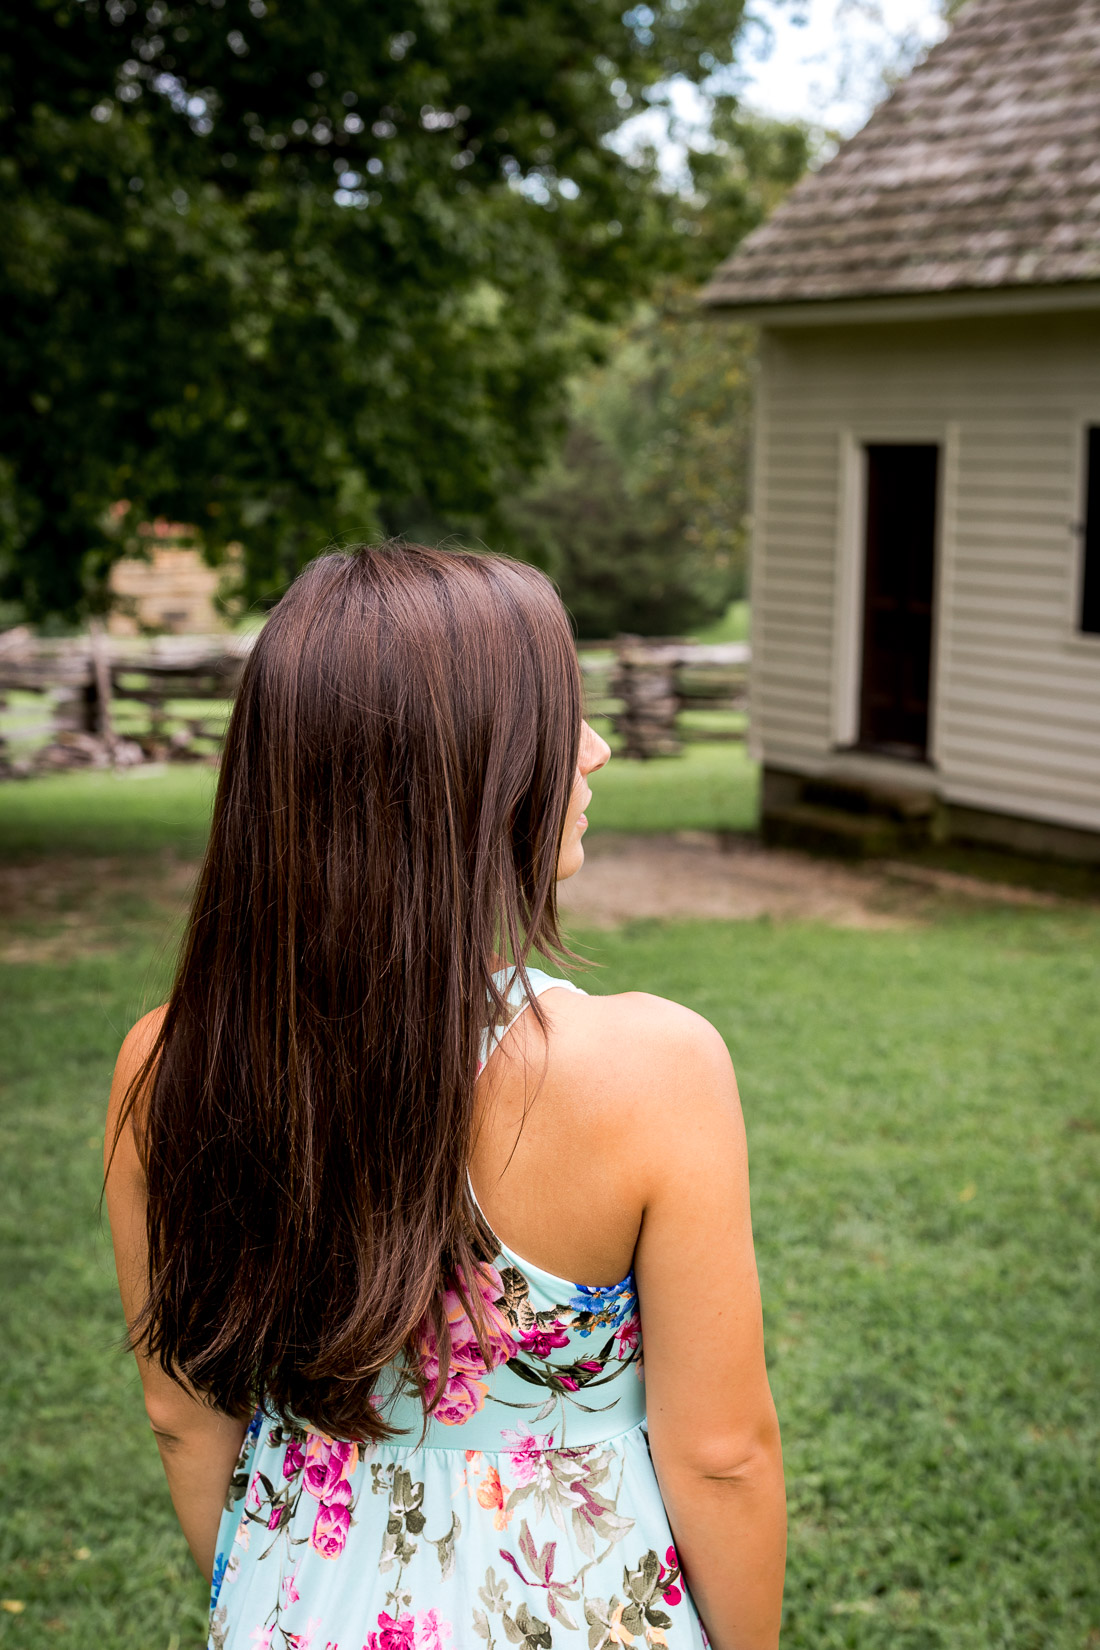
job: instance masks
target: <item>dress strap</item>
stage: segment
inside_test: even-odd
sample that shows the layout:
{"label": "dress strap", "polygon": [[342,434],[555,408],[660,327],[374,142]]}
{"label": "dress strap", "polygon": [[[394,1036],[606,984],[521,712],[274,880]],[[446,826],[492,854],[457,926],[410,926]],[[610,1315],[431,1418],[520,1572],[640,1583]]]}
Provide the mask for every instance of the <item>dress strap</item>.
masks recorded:
{"label": "dress strap", "polygon": [[530,991],[525,990],[517,971],[508,968],[494,973],[494,979],[505,998],[509,1011],[506,1020],[496,1027],[486,1028],[482,1035],[479,1063],[479,1070],[483,1067],[500,1042],[509,1027],[532,999],[551,989],[562,989],[580,994],[586,994],[571,981],[554,977],[537,968],[527,968]]}
{"label": "dress strap", "polygon": [[[552,976],[542,970],[528,967],[527,974],[530,990],[525,990],[517,972],[511,969],[498,970],[493,977],[505,998],[509,1012],[503,1023],[493,1028],[486,1028],[482,1035],[479,1059],[479,1073],[500,1043],[508,1028],[533,999],[552,989],[562,989],[583,995],[588,994],[571,981]],[[488,1227],[489,1223],[477,1198],[470,1173],[467,1168],[467,1188],[472,1205]]]}

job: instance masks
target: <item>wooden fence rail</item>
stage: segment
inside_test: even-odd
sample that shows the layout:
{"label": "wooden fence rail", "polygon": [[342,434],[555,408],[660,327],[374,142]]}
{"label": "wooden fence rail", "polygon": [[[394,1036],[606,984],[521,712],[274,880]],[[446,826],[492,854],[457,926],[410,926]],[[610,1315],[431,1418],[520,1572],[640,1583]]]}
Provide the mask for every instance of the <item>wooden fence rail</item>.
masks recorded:
{"label": "wooden fence rail", "polygon": [[[129,765],[149,760],[193,760],[217,756],[227,711],[255,637],[163,637],[150,641],[113,638],[98,631],[76,638],[46,641],[23,629],[0,633],[0,698],[15,689],[49,696],[47,740],[31,757],[18,760],[7,754],[0,738],[0,778],[70,767]],[[604,644],[580,644],[579,653],[588,715],[609,717],[626,756],[642,758],[679,753],[685,740],[744,738],[740,717],[707,727],[683,714],[696,711],[746,712],[749,645],[736,643],[709,646],[674,640],[652,641],[626,636]],[[209,712],[195,713],[195,704],[211,706]]]}
{"label": "wooden fence rail", "polygon": [[[19,761],[8,756],[0,740],[0,778],[73,767],[129,766],[148,760],[194,760],[216,754],[226,715],[254,637],[162,637],[146,643],[128,637],[123,641],[95,631],[86,636],[53,641],[36,638],[25,630],[0,634],[0,697],[14,689],[49,695],[49,738],[33,757]],[[210,713],[172,715],[169,708],[186,700],[211,705]],[[119,727],[136,722],[144,724],[131,737]]]}
{"label": "wooden fence rail", "polygon": [[687,711],[720,711],[747,714],[750,649],[746,643],[708,645],[672,640],[654,641],[625,635],[608,644],[582,644],[579,653],[589,714],[608,716],[621,741],[621,754],[640,759],[680,753],[685,740],[710,739],[743,740],[743,726],[702,727],[684,718]]}

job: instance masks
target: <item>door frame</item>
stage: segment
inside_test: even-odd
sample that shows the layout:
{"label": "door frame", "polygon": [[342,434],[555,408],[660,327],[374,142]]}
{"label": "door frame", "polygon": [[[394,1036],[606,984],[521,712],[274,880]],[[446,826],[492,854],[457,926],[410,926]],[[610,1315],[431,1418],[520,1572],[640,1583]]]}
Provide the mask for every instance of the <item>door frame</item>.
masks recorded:
{"label": "door frame", "polygon": [[1072,560],[1067,586],[1068,605],[1065,620],[1064,644],[1070,652],[1094,654],[1100,649],[1100,634],[1085,632],[1079,627],[1084,590],[1084,528],[1087,514],[1088,468],[1086,456],[1088,433],[1091,428],[1100,428],[1100,404],[1092,403],[1078,408],[1073,427],[1074,450],[1072,463],[1073,517],[1069,524],[1072,547]]}
{"label": "door frame", "polygon": [[[834,752],[853,751],[858,746],[863,655],[865,565],[866,561],[867,467],[866,446],[874,444],[935,445],[940,448],[936,508],[932,632],[926,766],[939,766],[939,709],[947,677],[944,628],[953,582],[953,547],[949,524],[955,520],[959,438],[959,425],[954,421],[905,418],[862,422],[845,427],[840,433],[834,615],[831,726]],[[898,761],[861,751],[869,761]]]}

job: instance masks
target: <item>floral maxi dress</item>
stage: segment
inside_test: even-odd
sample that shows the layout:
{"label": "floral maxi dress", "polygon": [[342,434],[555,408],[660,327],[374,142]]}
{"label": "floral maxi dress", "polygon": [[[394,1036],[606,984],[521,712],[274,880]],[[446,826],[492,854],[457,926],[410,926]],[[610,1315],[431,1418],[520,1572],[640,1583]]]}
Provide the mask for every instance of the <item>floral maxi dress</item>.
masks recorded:
{"label": "floral maxi dress", "polygon": [[[219,1529],[212,1590],[208,1650],[586,1650],[625,1646],[698,1650],[707,1640],[682,1578],[648,1447],[638,1305],[632,1274],[611,1287],[587,1287],[555,1277],[501,1246],[494,1265],[484,1265],[477,1280],[491,1333],[487,1363],[456,1293],[445,1298],[452,1339],[451,1372],[420,1444],[423,1418],[419,1400],[395,1380],[383,1413],[410,1436],[409,1445],[335,1440],[258,1409],[246,1434]],[[425,1334],[420,1353],[429,1382],[438,1371],[432,1337]],[[530,969],[533,992],[571,985]],[[515,984],[507,996],[516,1013],[525,1002]]]}

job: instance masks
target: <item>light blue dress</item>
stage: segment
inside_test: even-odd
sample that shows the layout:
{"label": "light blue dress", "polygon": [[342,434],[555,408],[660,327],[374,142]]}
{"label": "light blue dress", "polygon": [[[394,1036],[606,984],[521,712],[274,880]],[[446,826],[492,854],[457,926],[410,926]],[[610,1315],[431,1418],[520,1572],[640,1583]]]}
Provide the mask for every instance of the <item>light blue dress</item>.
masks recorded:
{"label": "light blue dress", "polygon": [[[487,1364],[456,1294],[445,1297],[452,1338],[452,1369],[421,1444],[422,1410],[393,1369],[382,1413],[409,1433],[408,1445],[333,1440],[258,1410],[246,1436],[219,1529],[207,1650],[594,1650],[627,1645],[693,1650],[707,1642],[681,1575],[648,1447],[638,1305],[632,1274],[613,1287],[588,1287],[557,1278],[500,1245],[495,1265],[483,1267],[476,1283],[485,1303],[491,1361]],[[530,969],[533,993],[573,985]],[[420,1348],[423,1366],[431,1377],[436,1346],[427,1333]],[[516,982],[506,995],[515,1013],[526,1002]]]}

